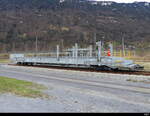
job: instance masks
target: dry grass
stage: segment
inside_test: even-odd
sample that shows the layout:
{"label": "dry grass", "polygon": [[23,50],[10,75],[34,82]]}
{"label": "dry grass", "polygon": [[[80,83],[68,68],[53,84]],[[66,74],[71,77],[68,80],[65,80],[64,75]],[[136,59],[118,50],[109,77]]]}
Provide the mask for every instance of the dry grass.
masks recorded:
{"label": "dry grass", "polygon": [[144,66],[144,70],[146,71],[150,71],[150,62],[144,62],[146,61],[141,62],[143,61],[138,62],[140,61],[136,62],[134,62],[140,65]]}
{"label": "dry grass", "polygon": [[1,52],[0,57],[0,63],[10,63],[9,58],[9,54],[3,54],[5,53],[2,54]]}
{"label": "dry grass", "polygon": [[150,62],[150,56],[146,56],[148,57],[131,57],[127,59],[130,59],[136,61],[146,62]]}
{"label": "dry grass", "polygon": [[125,59],[129,59],[132,60],[137,64],[144,66],[144,70],[149,71],[150,71],[150,55],[145,56],[141,57],[139,56],[127,58]]}
{"label": "dry grass", "polygon": [[10,63],[10,60],[8,59],[0,59],[0,63]]}
{"label": "dry grass", "polygon": [[0,59],[8,59],[9,58],[9,54],[5,53],[1,53],[0,55]]}

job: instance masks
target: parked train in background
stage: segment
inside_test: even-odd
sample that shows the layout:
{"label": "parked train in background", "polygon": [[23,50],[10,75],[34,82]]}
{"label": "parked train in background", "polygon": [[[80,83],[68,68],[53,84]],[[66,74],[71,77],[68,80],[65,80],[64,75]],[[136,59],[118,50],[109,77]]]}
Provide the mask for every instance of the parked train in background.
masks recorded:
{"label": "parked train in background", "polygon": [[98,50],[93,50],[92,46],[90,46],[87,48],[79,48],[77,42],[72,48],[64,50],[65,51],[61,52],[60,51],[59,45],[57,45],[57,49],[55,53],[37,53],[33,55],[21,54],[10,54],[10,59],[13,63],[17,64],[28,65],[46,65],[53,66],[70,67],[89,68],[94,68],[97,70],[127,70],[134,71],[143,70],[144,68],[144,67],[134,63],[132,60],[126,60],[125,58],[119,57],[114,57],[113,54],[113,46],[110,42],[109,47],[109,49],[107,55],[108,56],[102,56],[102,45],[101,41],[100,41],[96,43]]}

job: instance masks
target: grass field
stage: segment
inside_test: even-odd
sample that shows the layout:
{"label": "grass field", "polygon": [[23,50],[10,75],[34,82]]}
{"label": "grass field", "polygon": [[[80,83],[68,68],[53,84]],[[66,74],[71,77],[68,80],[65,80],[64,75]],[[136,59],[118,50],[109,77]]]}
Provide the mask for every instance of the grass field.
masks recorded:
{"label": "grass field", "polygon": [[45,94],[41,91],[47,89],[45,86],[30,82],[21,80],[14,79],[5,77],[0,77],[0,93],[9,93],[14,94],[20,96],[29,97],[33,98],[40,97],[45,98],[43,97],[47,97],[49,96]]}

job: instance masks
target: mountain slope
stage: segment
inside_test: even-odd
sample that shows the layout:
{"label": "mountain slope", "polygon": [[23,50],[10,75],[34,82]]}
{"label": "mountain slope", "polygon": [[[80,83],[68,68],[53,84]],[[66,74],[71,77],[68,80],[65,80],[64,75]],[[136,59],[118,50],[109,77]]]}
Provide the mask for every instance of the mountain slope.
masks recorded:
{"label": "mountain slope", "polygon": [[94,40],[94,32],[97,36],[97,40],[101,40],[105,42],[113,41],[116,45],[120,46],[122,37],[126,38],[125,39],[125,43],[127,48],[132,49],[137,48],[141,49],[145,49],[149,48],[150,38],[150,4],[145,2],[124,4],[123,3],[107,2],[94,2],[83,0],[67,0],[63,1],[57,0],[0,0],[0,46],[1,44],[0,52],[25,51],[35,51],[35,41],[36,35],[38,38],[38,47],[39,51],[47,51],[50,49],[55,49],[55,45],[60,44],[62,48],[63,46],[68,47],[72,45],[77,41],[82,46],[93,44]]}

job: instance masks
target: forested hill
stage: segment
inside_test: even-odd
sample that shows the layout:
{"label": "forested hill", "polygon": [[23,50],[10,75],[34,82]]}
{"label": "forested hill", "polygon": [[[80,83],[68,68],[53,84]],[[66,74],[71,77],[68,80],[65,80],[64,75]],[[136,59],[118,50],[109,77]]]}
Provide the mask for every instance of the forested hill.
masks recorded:
{"label": "forested hill", "polygon": [[120,46],[122,37],[124,37],[126,46],[129,49],[136,49],[134,48],[145,49],[150,48],[150,3],[144,2],[137,2],[125,4],[126,3],[104,2],[99,2],[84,0],[0,0],[0,52],[9,52],[24,51],[28,52],[31,51],[35,51],[35,39],[37,35],[38,41],[38,51],[47,51],[54,48],[56,44],[60,44],[62,48],[63,47],[71,47],[76,41],[81,46],[93,44],[94,40],[94,34],[96,32],[97,40],[101,40],[105,42],[113,41],[116,46]]}

